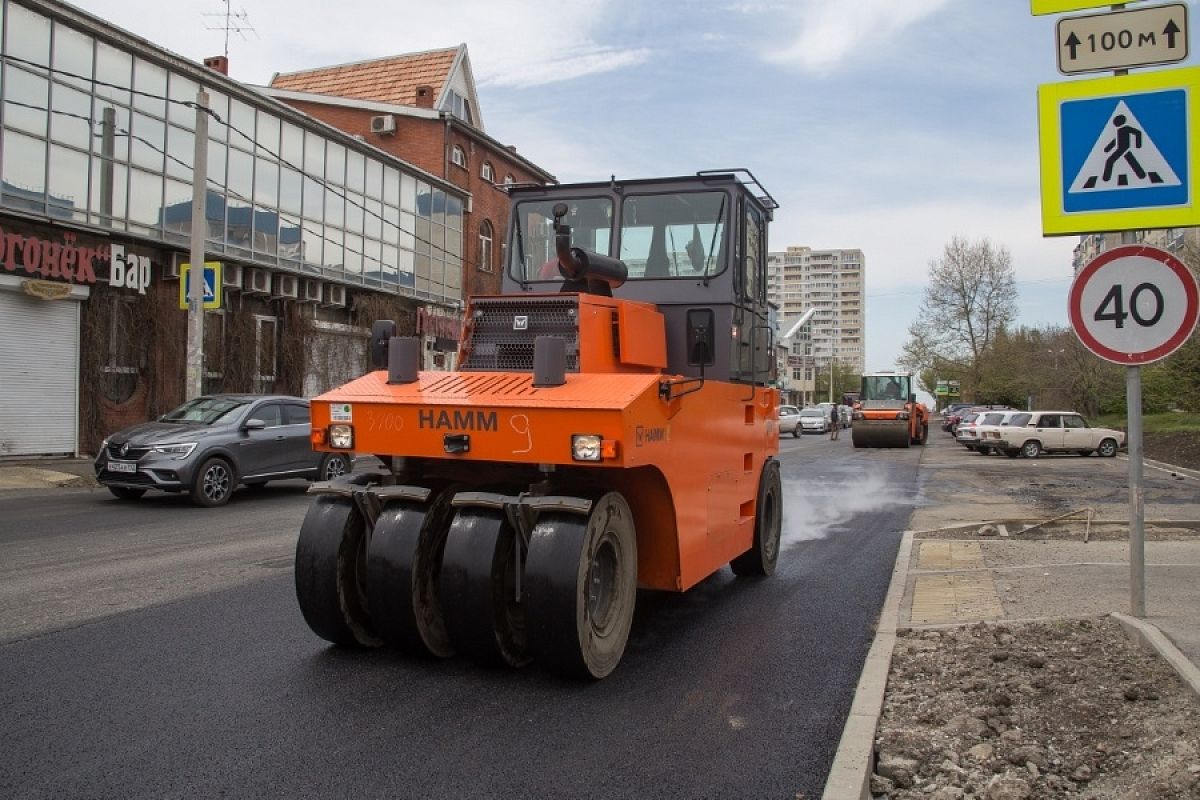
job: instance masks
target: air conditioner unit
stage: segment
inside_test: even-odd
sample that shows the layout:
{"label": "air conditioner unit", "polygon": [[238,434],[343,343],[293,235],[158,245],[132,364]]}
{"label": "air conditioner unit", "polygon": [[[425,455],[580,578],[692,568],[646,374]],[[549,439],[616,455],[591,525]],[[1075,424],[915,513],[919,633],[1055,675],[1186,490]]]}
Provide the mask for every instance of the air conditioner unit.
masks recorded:
{"label": "air conditioner unit", "polygon": [[236,264],[224,263],[222,270],[223,275],[222,282],[224,289],[241,290],[243,282],[243,269],[241,265]]}
{"label": "air conditioner unit", "polygon": [[272,288],[271,295],[272,299],[295,299],[298,295],[298,280],[296,276],[284,273],[277,273],[272,276]]}
{"label": "air conditioner unit", "polygon": [[164,280],[175,280],[179,279],[180,269],[178,255],[174,255],[168,264],[164,265],[162,276]]}
{"label": "air conditioner unit", "polygon": [[270,290],[270,273],[262,269],[248,268],[244,271],[245,275],[243,285],[245,293],[250,294],[269,294]]}
{"label": "air conditioner unit", "polygon": [[339,284],[327,283],[323,285],[323,293],[321,305],[328,307],[344,307],[346,304],[345,287]]}
{"label": "air conditioner unit", "polygon": [[370,132],[378,134],[393,134],[396,130],[396,121],[394,115],[388,114],[382,115],[372,116],[370,122]]}
{"label": "air conditioner unit", "polygon": [[301,302],[312,302],[319,303],[322,299],[322,283],[314,279],[303,279],[301,288],[302,290],[299,298]]}

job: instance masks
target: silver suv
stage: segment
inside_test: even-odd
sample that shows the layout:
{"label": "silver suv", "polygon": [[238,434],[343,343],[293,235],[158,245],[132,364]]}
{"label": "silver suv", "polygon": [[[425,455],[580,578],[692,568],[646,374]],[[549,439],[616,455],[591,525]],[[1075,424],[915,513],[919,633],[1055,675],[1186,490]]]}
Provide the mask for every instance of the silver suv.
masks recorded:
{"label": "silver suv", "polygon": [[120,499],[135,500],[151,488],[167,492],[188,492],[194,504],[214,507],[226,503],[239,484],[257,488],[277,479],[331,480],[352,470],[349,454],[313,452],[310,441],[310,413],[307,399],[283,395],[218,394],[198,397],[155,420],[127,428],[104,439],[94,464],[97,480]]}

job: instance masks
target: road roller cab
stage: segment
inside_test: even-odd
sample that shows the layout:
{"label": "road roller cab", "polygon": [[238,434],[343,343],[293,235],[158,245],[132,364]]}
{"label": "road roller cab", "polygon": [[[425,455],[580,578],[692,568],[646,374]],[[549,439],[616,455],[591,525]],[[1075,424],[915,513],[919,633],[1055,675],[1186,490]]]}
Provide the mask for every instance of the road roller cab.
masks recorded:
{"label": "road roller cab", "polygon": [[313,444],[318,450],[370,452],[390,467],[386,472],[313,487],[317,496],[301,528],[296,557],[296,591],[306,622],[324,639],[350,645],[392,644],[411,652],[445,657],[457,652],[487,663],[517,666],[533,659],[572,674],[601,679],[615,668],[626,646],[637,590],[685,591],[728,564],[737,575],[768,576],[776,569],[782,514],[772,331],[766,297],[766,229],[776,204],[747,170],[721,170],[674,178],[510,189],[513,213],[501,294],[469,298],[455,371],[422,371],[418,341],[394,336],[395,324],[380,321],[372,331],[372,372],[311,400]]}
{"label": "road roller cab", "polygon": [[928,409],[916,400],[912,372],[876,372],[862,375],[861,390],[853,406],[852,440],[855,447],[908,447],[913,444],[925,445],[928,433]]}

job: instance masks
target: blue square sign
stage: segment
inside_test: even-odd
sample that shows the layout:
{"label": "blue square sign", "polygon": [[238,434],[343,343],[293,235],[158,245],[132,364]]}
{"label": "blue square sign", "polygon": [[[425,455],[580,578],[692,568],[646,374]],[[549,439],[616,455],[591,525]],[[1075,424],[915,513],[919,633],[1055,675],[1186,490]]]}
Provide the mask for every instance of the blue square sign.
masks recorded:
{"label": "blue square sign", "polygon": [[1063,211],[1067,213],[1177,207],[1189,204],[1188,91],[1182,88],[1062,101],[1059,108],[1062,150],[1062,189]]}

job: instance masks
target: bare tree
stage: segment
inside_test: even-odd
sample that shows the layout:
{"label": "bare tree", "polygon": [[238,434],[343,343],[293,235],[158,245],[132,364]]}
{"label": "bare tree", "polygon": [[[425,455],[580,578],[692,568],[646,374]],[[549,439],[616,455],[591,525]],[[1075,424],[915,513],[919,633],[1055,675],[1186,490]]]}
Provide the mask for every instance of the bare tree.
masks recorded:
{"label": "bare tree", "polygon": [[974,390],[981,386],[986,356],[1000,332],[1016,318],[1016,290],[1011,258],[1007,248],[994,246],[986,239],[974,242],[955,236],[945,247],[941,257],[930,262],[928,282],[918,316],[909,329],[909,339],[902,350],[901,363],[915,370],[933,370],[939,376],[948,369],[962,376],[967,386]]}

